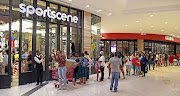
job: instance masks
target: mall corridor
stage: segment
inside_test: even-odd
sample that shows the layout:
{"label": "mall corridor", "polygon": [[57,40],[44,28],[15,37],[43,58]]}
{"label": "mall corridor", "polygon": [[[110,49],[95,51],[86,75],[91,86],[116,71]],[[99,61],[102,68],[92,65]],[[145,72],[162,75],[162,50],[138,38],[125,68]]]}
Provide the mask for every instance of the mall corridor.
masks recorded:
{"label": "mall corridor", "polygon": [[57,88],[55,88],[53,82],[55,81],[50,81],[49,83],[42,87],[38,86],[35,86],[35,84],[36,83],[19,86],[13,87],[9,89],[2,89],[0,90],[1,96],[19,96],[21,95],[26,96],[30,95],[31,96],[180,96],[180,73],[180,66],[170,66],[166,67],[159,67],[154,71],[151,70],[145,77],[127,76],[126,75],[126,79],[122,79],[122,75],[121,73],[121,78],[119,81],[118,91],[116,93],[109,90],[110,81],[111,80],[107,79],[108,72],[106,69],[105,73],[105,77],[106,79],[102,82],[97,82],[95,81],[96,75],[91,75],[86,85],[74,85],[70,83],[67,86],[66,90],[60,90]]}

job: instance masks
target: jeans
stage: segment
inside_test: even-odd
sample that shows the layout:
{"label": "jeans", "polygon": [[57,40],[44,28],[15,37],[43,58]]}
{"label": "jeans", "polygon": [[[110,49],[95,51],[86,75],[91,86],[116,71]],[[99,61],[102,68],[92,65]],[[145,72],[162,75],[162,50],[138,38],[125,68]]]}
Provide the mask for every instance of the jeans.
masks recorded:
{"label": "jeans", "polygon": [[101,76],[101,80],[105,79],[104,78],[104,67],[102,66],[100,66]]}
{"label": "jeans", "polygon": [[133,66],[133,74],[135,74],[136,68],[136,64],[132,64]]}
{"label": "jeans", "polygon": [[146,68],[146,64],[142,64],[142,70],[144,73],[144,77],[145,75],[146,71],[145,73]]}
{"label": "jeans", "polygon": [[136,66],[136,68],[137,74],[136,72],[137,76],[139,76],[139,74],[141,71],[141,66]]}
{"label": "jeans", "polygon": [[168,63],[167,59],[166,61],[165,59],[165,65],[167,68]]}
{"label": "jeans", "polygon": [[148,66],[150,71],[150,64],[151,66],[150,62],[152,61],[148,61]]}
{"label": "jeans", "polygon": [[62,80],[63,78],[64,86],[66,86],[66,69],[67,71],[66,66],[62,66],[64,67],[58,67],[58,71],[59,79],[59,85],[62,86]]}
{"label": "jeans", "polygon": [[[111,76],[112,75],[110,88],[113,88],[113,84],[114,86],[114,87],[114,91],[117,91],[118,82],[119,76],[120,73],[118,72],[111,72]],[[114,83],[114,82],[115,80],[115,86]]]}

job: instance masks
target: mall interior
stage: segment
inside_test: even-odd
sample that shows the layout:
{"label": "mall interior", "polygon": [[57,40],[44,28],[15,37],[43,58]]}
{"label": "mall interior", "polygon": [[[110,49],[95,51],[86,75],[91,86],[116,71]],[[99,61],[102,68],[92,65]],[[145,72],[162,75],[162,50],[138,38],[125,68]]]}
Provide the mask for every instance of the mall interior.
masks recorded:
{"label": "mall interior", "polygon": [[[36,96],[40,95],[45,96],[54,96],[58,95],[67,96],[93,96],[97,95],[102,96],[152,96],[180,96],[180,64],[179,60],[180,46],[180,0],[0,0],[0,96]],[[123,69],[125,73],[125,79],[121,79],[124,75],[120,74],[121,77],[118,81],[118,89],[116,93],[109,90],[111,82],[109,78],[109,68],[108,66],[111,54],[117,52],[124,56],[128,54],[149,52],[149,54],[156,53],[160,56],[164,56],[166,53],[169,57],[173,54],[173,66],[169,65],[170,61],[168,59],[168,67],[163,66],[163,58],[160,66],[155,65],[155,71],[150,64],[147,68],[147,72],[146,77],[139,77],[134,75],[126,76],[126,64],[125,59],[121,59],[125,61]],[[60,51],[66,58],[66,63],[69,71],[75,63],[80,64],[76,61],[71,61],[72,54],[75,53],[78,58],[86,51],[90,57],[91,63],[88,68],[89,79],[87,80],[86,84],[75,84],[73,79],[69,81],[65,90],[61,90],[54,84],[58,82],[58,78],[55,78],[54,73],[58,66],[58,64],[54,57],[53,53]],[[34,59],[37,50],[40,50],[44,58],[42,62],[43,70],[43,86],[36,86],[37,73],[35,68],[36,62]],[[104,81],[100,82],[96,82],[96,60],[99,56],[102,51],[105,59],[104,74]],[[29,65],[29,58],[30,52],[32,63]],[[69,78],[74,78],[75,70],[71,72],[74,75]],[[130,71],[133,75],[133,66]],[[98,71],[100,77],[102,75],[100,71]],[[156,62],[160,62],[158,58]],[[68,71],[66,75],[70,73]]]}

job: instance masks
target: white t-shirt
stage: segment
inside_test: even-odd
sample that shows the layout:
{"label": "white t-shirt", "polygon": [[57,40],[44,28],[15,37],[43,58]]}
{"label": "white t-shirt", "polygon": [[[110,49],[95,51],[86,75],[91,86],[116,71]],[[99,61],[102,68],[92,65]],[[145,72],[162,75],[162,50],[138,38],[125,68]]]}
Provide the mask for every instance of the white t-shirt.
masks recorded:
{"label": "white t-shirt", "polygon": [[132,56],[127,56],[127,60],[126,65],[132,65]]}
{"label": "white t-shirt", "polygon": [[105,67],[105,58],[106,57],[102,56],[99,58],[99,61],[101,61],[100,67],[101,66]]}

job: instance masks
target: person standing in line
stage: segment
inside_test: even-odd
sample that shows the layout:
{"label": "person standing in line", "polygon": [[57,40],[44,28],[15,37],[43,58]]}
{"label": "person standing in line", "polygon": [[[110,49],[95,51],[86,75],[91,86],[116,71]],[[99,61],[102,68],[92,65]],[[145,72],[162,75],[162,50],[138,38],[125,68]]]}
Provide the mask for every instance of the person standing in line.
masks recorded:
{"label": "person standing in line", "polygon": [[[111,65],[107,66],[107,67],[109,70],[109,75],[108,79],[110,79],[111,69]],[[110,61],[110,58],[114,57],[114,54],[111,52],[109,59]]]}
{"label": "person standing in line", "polygon": [[129,75],[130,76],[131,69],[132,63],[132,57],[129,52],[127,57],[126,61],[127,59],[126,66],[126,75]]}
{"label": "person standing in line", "polygon": [[178,62],[177,63],[177,67],[179,64],[179,60],[180,54],[178,52],[176,56]]}
{"label": "person standing in line", "polygon": [[164,53],[165,57],[165,67],[167,67],[168,63],[168,54],[166,53]]}
{"label": "person standing in line", "polygon": [[99,57],[100,66],[101,76],[100,81],[103,81],[104,79],[104,73],[105,61],[104,52],[102,51],[100,51],[100,59]]}
{"label": "person standing in line", "polygon": [[1,49],[1,45],[0,48],[0,74],[2,74],[3,64],[3,55],[2,54],[3,50]]}
{"label": "person standing in line", "polygon": [[42,82],[43,76],[43,67],[42,63],[45,57],[42,56],[40,50],[37,50],[36,53],[36,57],[35,55],[34,59],[36,63],[35,67],[36,69],[37,80],[37,84],[35,85],[39,85],[39,81],[40,83],[40,85],[43,86]]}
{"label": "person standing in line", "polygon": [[152,61],[153,53],[154,52],[149,52],[149,56],[148,60],[149,58],[148,63],[149,71],[150,69],[150,67],[152,62],[150,61]]}
{"label": "person standing in line", "polygon": [[153,67],[153,72],[154,70],[155,64],[156,56],[153,52],[152,54],[151,63]]}
{"label": "person standing in line", "polygon": [[136,73],[139,78],[139,75],[141,71],[141,60],[138,58],[136,58],[136,72],[138,73]]}
{"label": "person standing in line", "polygon": [[141,77],[145,77],[145,73],[147,72],[145,72],[148,61],[148,59],[144,57],[141,59],[142,72],[143,70],[144,76]]}
{"label": "person standing in line", "polygon": [[132,62],[133,70],[133,74],[131,75],[135,75],[136,65],[136,57],[134,53],[133,52]]}
{"label": "person standing in line", "polygon": [[80,82],[78,84],[84,83],[85,85],[86,83],[87,75],[87,71],[88,59],[84,57],[84,53],[82,53],[81,56],[81,58],[79,62],[79,72],[81,79],[80,77]]}
{"label": "person standing in line", "polygon": [[[67,70],[65,65],[66,63],[66,56],[62,54],[61,55],[61,51],[57,51],[57,57],[54,52],[53,54],[54,54],[55,61],[58,62],[58,69],[59,81],[60,89],[65,89],[66,87],[66,70]],[[62,87],[62,80],[63,78],[64,87]]]}
{"label": "person standing in line", "polygon": [[156,67],[160,64],[158,62],[159,58],[159,51],[156,55],[156,61],[155,59]]}
{"label": "person standing in line", "polygon": [[86,80],[90,79],[89,78],[89,71],[91,67],[91,62],[90,64],[91,59],[88,53],[88,51],[83,52],[85,53],[85,56],[84,56],[88,62],[88,66],[86,67],[87,71],[86,70],[87,74]]}
{"label": "person standing in line", "polygon": [[171,65],[173,65],[173,61],[174,57],[172,53],[170,53],[169,60],[169,65],[173,66]]}
{"label": "person standing in line", "polygon": [[95,81],[98,81],[99,76],[99,72],[100,64],[98,60],[100,58],[96,58],[96,62],[95,67],[97,76],[97,80]]}
{"label": "person standing in line", "polygon": [[[109,61],[109,66],[111,63],[112,68],[111,66],[111,72],[112,78],[111,79],[110,90],[112,90],[114,85],[114,93],[115,92],[117,92],[118,82],[120,71],[120,66],[122,65],[122,61],[118,58],[118,54],[119,53],[115,52],[115,57],[112,57]],[[115,85],[114,83],[115,81]]]}
{"label": "person standing in line", "polygon": [[32,62],[32,51],[29,51],[29,53],[27,57],[28,69],[28,71],[33,71],[31,70]]}

